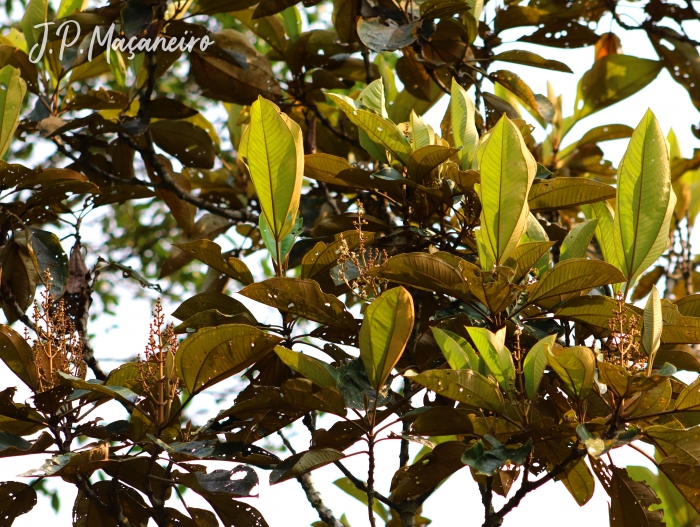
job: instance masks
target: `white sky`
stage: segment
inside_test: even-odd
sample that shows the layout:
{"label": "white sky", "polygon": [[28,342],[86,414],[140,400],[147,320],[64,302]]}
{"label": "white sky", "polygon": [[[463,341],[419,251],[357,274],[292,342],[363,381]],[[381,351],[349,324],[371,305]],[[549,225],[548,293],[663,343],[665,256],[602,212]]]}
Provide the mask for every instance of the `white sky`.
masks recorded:
{"label": "white sky", "polygon": [[[700,122],[700,115],[693,106],[685,90],[663,69],[656,81],[635,95],[603,111],[588,117],[569,134],[568,141],[572,142],[593,126],[621,123],[635,127],[648,107],[652,109],[666,133],[673,126],[685,156],[689,157],[700,142],[691,135],[690,125]],[[608,520],[607,494],[598,486],[592,500],[580,509],[561,483],[550,483],[526,497],[518,508],[506,517],[505,527],[525,526],[560,527],[565,513],[567,527],[606,525]],[[147,339],[151,302],[123,297],[115,318],[105,316],[91,325],[94,346],[99,357],[124,360],[142,351]],[[574,75],[503,63],[494,65],[494,69],[510,69],[519,75],[538,93],[546,93],[546,80],[552,82],[557,93],[563,94],[565,114],[572,114],[577,80],[593,63],[593,48],[566,50],[519,43],[510,47],[530,50],[548,58],[565,62],[574,71]],[[480,495],[466,468],[448,479],[424,507],[424,515],[432,519],[435,526],[467,525],[480,527],[483,517]],[[247,500],[262,512],[271,527],[308,525],[318,519],[297,482],[293,480],[271,487],[267,484],[268,472],[256,468],[261,480],[259,498]],[[333,465],[315,471],[312,475],[326,503],[339,518],[344,511],[353,527],[368,525],[365,507],[332,485],[332,481],[343,476]],[[69,525],[75,487],[56,480],[61,493],[62,508],[56,516],[46,499],[40,496],[37,508],[16,520],[17,527],[32,527],[38,524]],[[386,441],[378,446],[377,490],[388,495],[389,483],[398,463],[398,442]],[[656,59],[655,53],[643,32],[622,32],[613,24],[613,29],[621,36],[624,53]],[[3,480],[43,464],[44,455],[2,459]],[[630,450],[613,452],[616,463],[650,465],[644,457]],[[601,144],[609,159],[616,165],[624,151],[627,139]],[[437,131],[448,102],[444,97],[425,117]],[[297,450],[308,449],[308,432],[301,425],[289,433]],[[366,457],[354,456],[345,463],[359,478],[366,479]],[[0,388],[16,384],[4,365],[0,365]],[[113,411],[102,411],[107,422],[123,417],[123,412],[116,404],[110,403]],[[204,398],[193,409],[211,411],[213,400]],[[186,492],[185,499],[190,506],[201,504],[194,492]],[[264,310],[247,299],[248,306],[262,316]],[[605,32],[611,25],[607,16],[599,25]],[[513,40],[530,31],[511,30]],[[624,11],[633,16],[640,11],[635,5]],[[260,266],[250,261],[253,274],[260,274]],[[105,369],[114,368],[119,362],[103,362]],[[321,419],[320,426],[329,426],[330,420]],[[148,291],[152,302],[157,293]],[[170,506],[181,508],[175,499]],[[693,28],[700,35],[700,23]],[[24,390],[18,399],[30,395]],[[218,468],[226,464],[210,463]],[[503,501],[496,497],[496,507]],[[175,306],[166,306],[171,313]],[[420,448],[413,447],[414,456]],[[499,51],[509,49],[504,45]]]}

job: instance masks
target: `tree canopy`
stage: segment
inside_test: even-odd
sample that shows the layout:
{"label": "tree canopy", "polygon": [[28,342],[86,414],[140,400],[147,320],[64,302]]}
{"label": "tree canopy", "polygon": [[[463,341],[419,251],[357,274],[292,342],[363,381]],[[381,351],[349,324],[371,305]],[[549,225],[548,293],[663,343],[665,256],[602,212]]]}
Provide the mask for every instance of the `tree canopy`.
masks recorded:
{"label": "tree canopy", "polygon": [[[628,17],[617,0],[505,0],[333,0],[116,0],[101,4],[78,0],[10,0],[0,38],[0,308],[0,357],[14,377],[0,392],[0,457],[45,453],[46,463],[0,486],[0,526],[32,510],[48,478],[59,478],[79,489],[72,513],[76,527],[268,526],[263,514],[245,502],[266,471],[271,485],[297,479],[323,526],[349,525],[341,510],[332,510],[311,477],[314,469],[333,464],[339,471],[337,486],[366,505],[369,525],[427,526],[422,506],[458,470],[469,471],[478,485],[484,513],[454,511],[488,527],[497,527],[531,493],[554,479],[583,507],[598,483],[609,496],[611,527],[691,527],[700,522],[700,379],[685,384],[677,372],[700,372],[700,262],[691,248],[691,231],[700,209],[700,151],[685,159],[674,134],[664,131],[653,113],[640,107],[636,129],[622,124],[588,127],[585,119],[643,90],[665,69],[687,92],[692,105],[678,101],[678,112],[700,111],[700,45],[691,30],[700,20],[693,4],[653,0],[633,2],[644,16]],[[145,351],[108,372],[90,338],[90,321],[115,311],[134,283],[180,305],[172,314],[156,303]],[[554,85],[541,95],[502,63],[570,73],[567,63],[546,58],[549,49],[589,47],[595,60],[579,81],[574,108],[565,107]],[[653,60],[623,53],[618,34],[598,27],[609,16],[619,30],[644,34],[659,57]],[[375,483],[376,443],[394,443],[398,467],[388,489]],[[200,419],[187,414],[193,399],[213,389],[228,391],[223,404]],[[634,448],[658,468],[615,466],[609,451]],[[445,96],[450,100],[439,130],[421,117]],[[542,55],[505,45],[510,29],[529,29],[517,42],[540,45]],[[308,450],[296,452],[286,435],[289,426],[302,427],[310,438]],[[606,160],[601,144],[619,138],[629,142],[622,159]],[[367,472],[353,474],[343,460],[356,454],[367,458]],[[123,406],[126,419],[99,420],[106,404]],[[201,495],[209,508],[186,507],[184,490]],[[227,468],[208,471],[202,460],[227,461]],[[287,450],[275,453],[268,445],[275,434]],[[567,136],[576,124],[587,129],[579,140]],[[408,454],[411,442],[424,446],[415,460]]]}

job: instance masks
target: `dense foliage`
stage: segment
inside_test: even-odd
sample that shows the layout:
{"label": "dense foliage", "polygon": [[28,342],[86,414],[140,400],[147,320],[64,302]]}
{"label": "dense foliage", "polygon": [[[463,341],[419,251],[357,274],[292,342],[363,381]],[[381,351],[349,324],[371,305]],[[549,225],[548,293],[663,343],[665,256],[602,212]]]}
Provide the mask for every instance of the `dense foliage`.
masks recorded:
{"label": "dense foliage", "polygon": [[[35,505],[46,478],[61,478],[79,489],[73,512],[75,526],[266,526],[260,512],[236,498],[249,496],[264,469],[273,484],[297,478],[324,526],[348,524],[327,507],[310,471],[334,463],[345,478],[336,484],[367,505],[369,523],[404,527],[429,524],[420,509],[443,481],[459,469],[470,470],[482,494],[484,527],[497,526],[529,494],[553,479],[562,483],[580,506],[590,501],[597,479],[610,497],[610,524],[615,527],[697,526],[700,512],[700,380],[687,386],[674,375],[679,370],[700,372],[700,293],[689,236],[700,205],[700,155],[683,159],[673,134],[666,138],[653,113],[640,111],[637,129],[618,124],[591,128],[577,141],[566,141],[573,125],[646,87],[666,67],[700,110],[700,45],[684,29],[699,19],[693,5],[654,0],[638,2],[646,14],[640,26],[619,14],[617,0],[508,0],[494,8],[480,0],[336,0],[332,2],[284,0],[117,0],[90,9],[83,1],[14,0],[6,4],[10,22],[0,39],[0,295],[6,324],[0,326],[0,358],[33,395],[21,403],[12,384],[0,392],[0,457],[46,452],[47,462],[18,481],[0,483],[0,525],[7,526]],[[145,354],[106,373],[89,338],[89,320],[115,307],[130,279],[180,302],[173,326],[157,303]],[[516,73],[491,67],[495,61],[570,72],[568,65],[524,50],[499,51],[505,31],[524,26],[533,31],[519,40],[557,48],[593,47],[596,62],[580,80],[574,110],[569,112],[553,90],[536,95]],[[610,14],[622,30],[646,33],[660,60],[623,55],[616,34],[596,32],[597,22]],[[192,400],[215,385],[230,390],[226,408],[195,424],[185,416]],[[609,451],[653,445],[658,472],[614,466]],[[398,468],[388,489],[375,486],[375,444],[395,441]],[[298,421],[312,434],[309,450],[295,453],[284,430]],[[451,100],[439,131],[420,118],[446,93]],[[626,154],[614,169],[598,143],[628,137]],[[185,488],[205,498],[211,509],[171,507]],[[129,420],[99,421],[99,407],[117,402],[128,411]],[[353,474],[342,460],[359,452],[369,460],[366,474]],[[290,454],[283,459],[264,447],[266,437],[279,433]],[[242,258],[256,257],[269,277],[258,281]],[[199,460],[231,461],[230,469],[207,472]],[[228,233],[239,243],[227,252],[213,240]],[[268,318],[258,321],[250,309],[254,302],[268,307]],[[100,247],[84,242],[87,227],[99,231]],[[319,414],[338,416],[329,428],[316,427]],[[418,459],[409,459],[409,442],[425,445]],[[212,45],[173,48],[193,37]],[[157,37],[174,47],[147,48]],[[533,137],[535,125],[546,130],[544,142]],[[503,508],[494,507],[494,494],[506,497]],[[114,23],[113,46],[103,40]]]}

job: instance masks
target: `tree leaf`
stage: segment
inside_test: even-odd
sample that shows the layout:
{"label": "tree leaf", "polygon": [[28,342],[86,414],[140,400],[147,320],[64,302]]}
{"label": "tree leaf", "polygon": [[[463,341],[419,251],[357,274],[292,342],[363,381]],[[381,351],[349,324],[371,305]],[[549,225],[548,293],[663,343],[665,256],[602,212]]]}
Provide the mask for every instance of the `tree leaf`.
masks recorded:
{"label": "tree leaf", "polygon": [[381,388],[401,356],[412,332],[414,319],[413,300],[407,290],[400,286],[386,291],[372,301],[366,311],[359,335],[360,356],[364,365],[371,385],[377,391]]}
{"label": "tree leaf", "polygon": [[663,66],[663,62],[649,60],[621,54],[615,54],[606,56],[594,63],[593,67],[582,76],[578,84],[577,95],[575,106],[575,120],[578,120],[624,99],[639,91],[656,78]]}
{"label": "tree leaf", "polygon": [[612,209],[607,202],[599,202],[588,205],[584,205],[581,207],[587,219],[599,219],[595,231],[595,236],[604,257],[605,261],[613,265],[621,270],[616,243],[614,218]]}
{"label": "tree leaf", "polygon": [[653,364],[656,353],[660,346],[663,327],[662,312],[660,297],[658,290],[653,286],[644,310],[644,323],[642,331],[642,344],[649,357],[650,364]]}
{"label": "tree leaf", "polygon": [[382,24],[379,18],[366,19],[364,18],[358,18],[357,23],[357,32],[360,39],[369,49],[378,53],[386,51],[394,51],[408,46],[416,40],[416,31],[420,24],[420,21],[415,22],[399,26],[394,25],[392,26]]}
{"label": "tree leaf", "polygon": [[[472,347],[469,343],[457,335],[451,332],[443,330],[437,327],[432,327],[431,329],[433,336],[448,362],[450,366],[453,370],[459,370],[476,369],[476,367],[471,367],[468,353],[465,350]],[[474,357],[476,355],[472,348],[471,353]]]}
{"label": "tree leaf", "polygon": [[515,379],[515,368],[510,351],[504,344],[505,338],[505,328],[503,328],[495,334],[484,328],[474,327],[467,327],[466,330],[489,369],[506,393],[512,398]]}
{"label": "tree leaf", "polygon": [[193,395],[222,380],[241,371],[261,359],[283,340],[278,336],[269,335],[249,325],[231,324],[200,330],[183,341],[179,348],[175,359],[177,374],[183,381],[189,393]]}
{"label": "tree leaf", "polygon": [[523,50],[511,50],[499,53],[492,57],[492,61],[501,61],[525,65],[540,68],[569,73],[574,73],[566,64],[555,60],[546,59],[532,52]]}
{"label": "tree leaf", "polygon": [[517,269],[512,283],[519,283],[531,270],[535,266],[539,270],[539,266],[536,266],[542,258],[547,257],[547,268],[549,265],[549,249],[557,242],[545,241],[530,241],[532,242],[521,243],[516,247],[511,256],[517,263]]}
{"label": "tree leaf", "polygon": [[581,223],[569,232],[562,243],[560,251],[560,261],[576,258],[586,258],[587,251],[595,232],[598,222],[598,218],[592,218]]}
{"label": "tree leaf", "polygon": [[[96,482],[92,486],[94,492],[99,499],[110,507],[115,507],[114,496],[119,496],[119,506],[126,520],[134,527],[147,527],[150,516],[144,500],[138,492],[118,482],[114,483],[111,481],[106,480]],[[92,527],[98,525],[106,527],[118,527],[115,517],[103,509],[94,501],[80,491],[77,496],[73,509],[73,527]]]}
{"label": "tree leaf", "polygon": [[119,401],[128,409],[133,409],[134,405],[138,398],[138,395],[127,388],[115,385],[107,386],[100,383],[92,383],[65,373],[59,370],[58,374],[61,385],[69,386],[76,389],[97,393]]}
{"label": "tree leaf", "polygon": [[415,182],[421,182],[424,177],[455,154],[458,150],[454,148],[447,147],[442,145],[426,145],[415,150],[409,157],[407,168],[409,178]]}
{"label": "tree leaf", "polygon": [[530,190],[528,197],[528,204],[531,211],[549,211],[576,207],[581,205],[614,198],[616,194],[615,188],[597,181],[582,178],[564,177],[551,178],[553,179],[535,181]]}
{"label": "tree leaf", "polygon": [[344,328],[353,331],[357,329],[357,324],[354,318],[346,309],[344,305],[336,296],[323,293],[315,280],[277,277],[249,285],[238,293],[258,302],[301,317],[334,327]]}
{"label": "tree leaf", "polygon": [[304,161],[301,128],[284,114],[283,115],[275,104],[259,96],[250,108],[251,122],[247,130],[247,141],[242,139],[239,154],[248,166],[265,220],[278,245],[294,228],[299,206],[299,202],[304,170]]}
{"label": "tree leaf", "polygon": [[216,148],[207,132],[203,129],[191,123],[181,120],[159,120],[149,125],[155,143],[166,152],[175,157],[185,166],[209,169],[213,168],[216,155]]}
{"label": "tree leaf", "polygon": [[524,463],[533,447],[532,442],[528,440],[528,442],[519,448],[507,448],[490,435],[483,436],[493,446],[489,451],[485,450],[483,441],[480,439],[470,448],[465,451],[461,459],[463,463],[471,467],[478,474],[489,476],[494,476],[501,467],[507,464],[519,465]]}
{"label": "tree leaf", "polygon": [[676,201],[675,195],[671,187],[669,156],[666,146],[666,141],[658,122],[649,109],[632,136],[626,152],[618,168],[618,189],[614,222],[614,231],[620,265],[627,281],[633,281],[657,260],[669,245],[670,223]]}
{"label": "tree leaf", "polygon": [[526,147],[519,130],[507,117],[503,116],[492,130],[484,148],[477,152],[481,174],[481,182],[477,190],[482,206],[481,217],[481,239],[489,255],[496,265],[501,265],[512,252],[520,240],[525,229],[529,211],[527,203],[527,197],[536,173],[536,162]]}
{"label": "tree leaf", "polygon": [[186,320],[191,318],[202,312],[215,309],[226,315],[233,315],[244,314],[254,321],[255,319],[251,312],[239,301],[229,296],[222,293],[201,293],[190,298],[181,304],[171,315],[181,320]]}
{"label": "tree leaf", "polygon": [[662,503],[652,489],[645,484],[632,480],[625,469],[611,466],[612,478],[609,492],[611,499],[609,511],[611,527],[663,527],[663,511],[658,510],[650,511],[649,506]]}
{"label": "tree leaf", "polygon": [[[49,0],[30,0],[26,5],[25,11],[20,23],[23,35],[27,45],[27,52],[29,56],[36,59],[38,51],[32,55],[32,49],[38,44],[40,50],[43,31],[48,28],[34,27],[40,24],[47,22],[48,16]],[[0,148],[0,153],[2,153],[2,148]]]}
{"label": "tree leaf", "polygon": [[528,296],[528,302],[532,303],[565,294],[586,290],[605,285],[624,281],[624,277],[617,268],[603,261],[571,258],[561,262],[543,275]]}
{"label": "tree leaf", "polygon": [[458,153],[460,160],[460,165],[463,170],[470,169],[474,158],[479,140],[478,134],[475,123],[475,108],[472,101],[465,91],[453,77],[452,85],[450,105],[452,132],[455,148],[463,147]]}
{"label": "tree leaf", "polygon": [[418,374],[412,371],[406,372],[404,376],[442,396],[476,407],[502,414],[505,409],[502,395],[497,383],[471,370],[430,370]]}
{"label": "tree leaf", "polygon": [[548,356],[556,341],[557,334],[546,337],[540,340],[528,351],[523,364],[523,369],[526,393],[531,401],[535,401],[545,369],[548,363]]}
{"label": "tree leaf", "polygon": [[567,348],[555,353],[554,348],[550,349],[548,355],[548,363],[557,374],[563,382],[569,394],[579,400],[585,399],[590,392],[593,384],[596,361],[594,354],[589,348],[581,346],[574,346],[576,347]]}
{"label": "tree leaf", "polygon": [[305,354],[293,351],[282,346],[276,346],[274,350],[278,357],[288,366],[312,381],[319,386],[323,388],[330,387],[336,387],[336,383],[337,373],[331,365]]}
{"label": "tree leaf", "polygon": [[221,247],[215,242],[205,239],[195,241],[183,244],[173,244],[182,250],[191,254],[196,258],[214,269],[246,285],[253,283],[254,280],[250,271],[244,262],[237,258],[233,257],[226,259],[221,255]]}
{"label": "tree leaf", "polygon": [[[20,70],[8,65],[7,65],[0,70],[0,159],[3,159],[6,152],[8,151],[18,125],[22,106],[22,102],[26,93],[26,83],[20,76]],[[38,4],[44,3],[44,13],[49,4],[44,0],[31,0],[30,4],[25,12],[25,18],[31,17],[31,13],[36,10]]]}
{"label": "tree leaf", "polygon": [[37,496],[34,488],[24,483],[13,481],[0,482],[0,512],[0,527],[10,527],[19,515],[25,514],[34,508],[37,502]]}
{"label": "tree leaf", "polygon": [[304,175],[309,178],[326,183],[343,186],[348,186],[348,184],[342,180],[335,178],[339,173],[352,167],[346,159],[332,155],[323,153],[310,154],[305,156],[304,169]]}
{"label": "tree leaf", "polygon": [[[367,493],[359,490],[351,480],[347,478],[341,478],[333,482],[333,484],[352,497],[363,503],[367,507],[368,500],[367,499]],[[389,512],[378,500],[374,500],[373,509],[382,520],[389,523]]]}
{"label": "tree leaf", "polygon": [[32,390],[36,390],[38,383],[38,373],[33,350],[22,336],[14,330],[8,326],[0,325],[0,357],[10,370],[16,375]]}
{"label": "tree leaf", "polygon": [[323,449],[311,450],[293,455],[283,461],[274,468],[270,474],[270,485],[280,483],[289,479],[296,478],[308,472],[334,462],[345,457],[343,453],[337,450],[329,448]]}

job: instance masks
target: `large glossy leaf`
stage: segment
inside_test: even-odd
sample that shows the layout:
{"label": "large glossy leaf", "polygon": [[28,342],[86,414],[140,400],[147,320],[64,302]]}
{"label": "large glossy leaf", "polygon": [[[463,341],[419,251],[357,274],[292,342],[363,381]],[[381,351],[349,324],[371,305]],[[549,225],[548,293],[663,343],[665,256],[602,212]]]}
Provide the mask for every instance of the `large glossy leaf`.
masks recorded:
{"label": "large glossy leaf", "polygon": [[575,207],[584,204],[606,200],[615,197],[617,191],[612,187],[597,181],[581,178],[559,177],[537,182],[531,186],[528,198],[528,204],[531,211],[548,211]]}
{"label": "large glossy leaf", "polygon": [[236,324],[231,324],[200,330],[182,342],[176,356],[176,367],[177,373],[190,394],[195,394],[216,383],[241,371],[261,359],[283,340],[280,337],[269,335],[251,326]]}
{"label": "large glossy leaf", "polygon": [[472,367],[469,359],[470,355],[477,356],[468,342],[452,332],[446,331],[436,327],[432,327],[431,332],[451,368],[455,370],[477,369],[476,365]]}
{"label": "large glossy leaf", "polygon": [[410,154],[407,167],[409,178],[415,182],[419,182],[434,169],[447,160],[459,150],[441,145],[429,145],[431,144],[419,148]]}
{"label": "large glossy leaf", "polygon": [[274,351],[282,361],[288,366],[312,381],[317,385],[323,388],[336,386],[336,378],[337,374],[332,366],[313,357],[297,352],[291,350],[281,346],[277,346]]}
{"label": "large glossy leaf", "polygon": [[611,206],[606,202],[599,202],[588,205],[584,205],[581,207],[587,219],[598,219],[595,230],[595,236],[604,257],[605,261],[621,269],[619,261],[615,238],[614,215]]}
{"label": "large glossy leaf", "polygon": [[190,298],[181,304],[172,314],[172,315],[180,320],[187,320],[206,311],[217,310],[222,314],[231,316],[242,314],[248,317],[252,320],[255,320],[251,312],[239,301],[229,296],[222,293],[201,293]]}
{"label": "large glossy leaf", "polygon": [[68,258],[61,245],[60,240],[56,234],[48,231],[36,228],[31,228],[32,235],[30,239],[30,244],[37,261],[39,273],[43,276],[46,269],[51,273],[52,282],[51,293],[55,299],[60,298],[64,293],[68,280],[69,271]]}
{"label": "large glossy leaf", "polygon": [[592,68],[583,75],[579,82],[575,107],[575,118],[578,120],[628,97],[639,91],[656,78],[664,64],[660,61],[654,61],[621,54],[610,54],[595,62]]}
{"label": "large glossy leaf", "polygon": [[359,335],[359,342],[360,354],[370,383],[375,390],[379,390],[383,385],[401,356],[412,332],[414,317],[413,299],[406,289],[400,286],[383,293],[370,304],[366,311]]}
{"label": "large glossy leaf", "polygon": [[494,476],[503,465],[522,465],[532,449],[533,445],[530,441],[518,448],[507,448],[490,435],[483,436],[491,445],[491,450],[485,450],[483,441],[480,439],[462,455],[462,462],[471,467],[476,474],[490,476]]}
{"label": "large glossy leaf", "polygon": [[557,71],[569,73],[573,73],[571,69],[565,64],[556,60],[546,59],[532,52],[523,50],[509,50],[495,55],[491,60],[520,64]]}
{"label": "large glossy leaf", "polygon": [[471,370],[429,370],[419,374],[410,371],[403,374],[409,379],[445,397],[479,408],[485,409],[502,414],[505,408],[502,394],[497,383]]}
{"label": "large glossy leaf", "polygon": [[[0,86],[4,87],[0,91],[0,158],[1,160],[9,148],[16,129],[19,123],[19,119],[23,99],[26,92],[26,83],[20,76],[20,70],[8,65],[0,69]],[[36,4],[38,0],[32,0],[31,4]]]}
{"label": "large glossy leaf", "polygon": [[327,448],[323,449],[311,450],[305,452],[301,452],[286,459],[276,466],[270,473],[270,484],[280,483],[289,479],[298,477],[306,473],[341,459],[346,456],[341,452],[334,449]]}
{"label": "large glossy leaf", "polygon": [[354,330],[358,327],[354,318],[346,309],[343,303],[333,295],[323,293],[316,281],[309,279],[281,278],[272,278],[261,282],[252,284],[241,290],[240,294],[261,303],[329,326]]}
{"label": "large glossy leaf", "polygon": [[535,302],[565,294],[577,292],[590,289],[604,285],[616,283],[624,281],[624,277],[618,269],[606,262],[598,260],[576,259],[572,258],[561,262],[555,266],[542,277],[532,290],[528,298],[528,302]]}
{"label": "large glossy leaf", "polygon": [[642,333],[642,342],[644,349],[649,356],[649,363],[653,364],[656,353],[660,346],[663,327],[662,310],[659,292],[654,285],[648,299],[644,311],[644,323]]}
{"label": "large glossy leaf", "polygon": [[515,379],[515,368],[510,351],[504,344],[505,338],[505,328],[503,328],[495,334],[484,328],[474,327],[465,328],[487,366],[504,390],[512,397]]}
{"label": "large glossy leaf", "polygon": [[582,222],[569,232],[562,243],[560,251],[560,261],[575,258],[585,258],[591,241],[595,232],[599,220],[596,218]]}
{"label": "large glossy leaf", "polygon": [[450,105],[452,132],[456,148],[462,147],[458,154],[461,168],[465,170],[471,167],[478,143],[479,138],[475,123],[475,108],[472,101],[465,91],[453,77]]}
{"label": "large glossy leaf", "polygon": [[38,373],[33,351],[32,349],[23,337],[9,326],[0,325],[0,357],[10,370],[22,380],[30,389],[35,390],[38,386]]}
{"label": "large glossy leaf", "polygon": [[537,395],[545,368],[547,366],[549,353],[553,348],[557,335],[555,334],[546,337],[540,340],[528,351],[523,364],[523,370],[526,392],[530,400],[535,400]]}
{"label": "large glossy leaf", "polygon": [[611,466],[612,476],[609,492],[611,499],[609,514],[611,527],[663,527],[664,524],[662,520],[664,512],[658,510],[650,511],[648,507],[661,503],[654,491],[645,484],[631,480],[625,469]]}
{"label": "large glossy leaf", "polygon": [[248,166],[263,214],[275,240],[279,243],[293,230],[298,210],[304,167],[302,132],[298,125],[279,110],[274,103],[260,97],[251,107],[251,121],[247,131],[247,138],[242,139],[239,154]]}
{"label": "large glossy leaf", "polygon": [[549,349],[548,359],[548,363],[557,374],[563,382],[569,394],[579,400],[583,399],[590,393],[593,383],[595,371],[596,360],[594,354],[589,348],[581,346],[566,348],[558,352],[553,349]]}
{"label": "large glossy leaf", "polygon": [[620,267],[628,281],[633,280],[654,263],[669,246],[670,223],[676,201],[675,195],[671,187],[669,156],[664,135],[653,113],[649,110],[635,130],[618,170],[618,188],[614,226],[615,242],[618,248],[618,255]]}
{"label": "large glossy leaf", "polygon": [[482,206],[481,218],[481,240],[489,256],[497,265],[501,265],[512,252],[520,240],[525,229],[529,211],[527,203],[527,197],[537,170],[535,160],[527,149],[518,128],[504,115],[492,131],[484,147],[477,152],[482,181],[477,189]]}
{"label": "large glossy leaf", "polygon": [[700,514],[700,499],[697,490],[700,485],[700,468],[695,464],[686,464],[678,463],[676,459],[672,457],[662,461],[659,465],[660,470],[673,484],[693,508]]}
{"label": "large glossy leaf", "polygon": [[344,111],[348,118],[352,122],[365,132],[371,141],[380,145],[388,151],[403,164],[407,166],[412,149],[408,141],[403,134],[392,122],[377,114],[367,110],[361,109],[356,105],[355,101],[349,98],[335,94],[329,93],[329,97]]}
{"label": "large glossy leaf", "polygon": [[250,284],[254,281],[251,273],[246,264],[239,259],[234,257],[224,258],[221,253],[221,247],[213,241],[204,239],[184,244],[175,244],[175,246],[192,255],[199,260],[216,270],[244,284]]}
{"label": "large glossy leaf", "polygon": [[13,481],[0,482],[0,512],[0,526],[5,527],[10,527],[17,517],[30,511],[37,504],[37,496],[34,488],[24,483]]}

